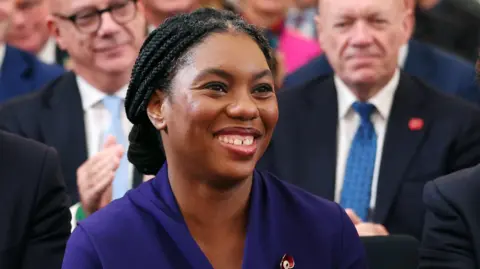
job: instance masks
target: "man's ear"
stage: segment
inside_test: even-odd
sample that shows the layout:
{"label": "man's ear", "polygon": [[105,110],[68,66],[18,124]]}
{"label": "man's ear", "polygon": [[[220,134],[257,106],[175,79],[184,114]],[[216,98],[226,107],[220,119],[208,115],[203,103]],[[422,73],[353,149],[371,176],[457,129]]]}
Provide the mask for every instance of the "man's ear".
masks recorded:
{"label": "man's ear", "polygon": [[148,104],[147,109],[147,114],[150,120],[154,127],[158,130],[162,130],[166,129],[166,119],[165,121],[166,113],[167,97],[165,93],[160,90],[156,90],[152,95]]}

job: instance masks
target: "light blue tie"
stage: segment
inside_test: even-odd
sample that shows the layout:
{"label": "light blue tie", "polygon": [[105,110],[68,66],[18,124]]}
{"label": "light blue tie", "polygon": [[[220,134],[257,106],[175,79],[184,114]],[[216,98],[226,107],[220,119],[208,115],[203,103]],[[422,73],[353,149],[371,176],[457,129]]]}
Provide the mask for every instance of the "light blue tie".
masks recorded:
{"label": "light blue tie", "polygon": [[340,203],[343,208],[351,208],[363,221],[367,221],[368,214],[371,195],[371,186],[375,164],[377,143],[377,136],[373,125],[370,119],[370,117],[375,108],[372,104],[361,102],[355,102],[352,106],[355,111],[359,114],[361,121],[353,140],[352,141],[346,167],[345,174]]}
{"label": "light blue tie", "polygon": [[[113,135],[116,139],[117,143],[123,145],[125,152],[127,149],[127,143],[125,135],[123,130],[121,121],[122,99],[116,96],[107,96],[103,98],[103,103],[106,109],[110,112],[111,118],[111,123],[105,134],[105,138],[109,135]],[[124,195],[131,187],[129,183],[128,162],[126,152],[121,159],[119,167],[115,174],[115,178],[113,182],[112,193],[112,199],[114,200],[123,197]]]}

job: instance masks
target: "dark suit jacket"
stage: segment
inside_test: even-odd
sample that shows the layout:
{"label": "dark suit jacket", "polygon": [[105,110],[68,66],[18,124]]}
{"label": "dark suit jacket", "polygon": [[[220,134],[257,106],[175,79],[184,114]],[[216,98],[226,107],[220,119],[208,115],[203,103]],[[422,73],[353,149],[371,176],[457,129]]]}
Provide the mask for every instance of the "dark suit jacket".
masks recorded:
{"label": "dark suit jacket", "polygon": [[364,236],[360,238],[365,247],[367,255],[369,269],[417,269],[418,265],[418,255],[419,241],[411,236],[401,235],[392,235],[388,236]]}
{"label": "dark suit jacket", "polygon": [[61,268],[66,243],[70,235],[71,225],[70,226],[71,216],[69,209],[70,203],[61,174],[56,152],[52,149],[33,141],[0,131],[0,261],[0,269],[29,269],[46,268],[57,269]]}
{"label": "dark suit jacket", "polygon": [[[403,70],[410,75],[415,76],[419,78],[434,88],[442,91],[446,93],[456,95],[480,105],[480,88],[477,83],[475,69],[473,65],[451,54],[441,51],[430,46],[411,39],[409,43],[408,54]],[[283,87],[284,90],[298,86],[318,77],[334,73],[325,56],[321,55],[310,62],[293,73],[286,77]]]}
{"label": "dark suit jacket", "polygon": [[427,208],[427,212],[425,220],[425,226],[422,243],[420,251],[420,269],[435,269],[439,268],[446,269],[471,269],[480,268],[480,212],[478,207],[480,204],[480,164],[475,167],[459,171],[450,175],[445,176],[427,184],[424,191],[424,201]]}
{"label": "dark suit jacket", "polygon": [[57,65],[49,65],[41,62],[34,55],[10,46],[6,46],[5,56],[1,67],[0,78],[0,103],[17,96],[31,92],[40,88],[50,81],[58,77],[64,73],[64,69]]}
{"label": "dark suit jacket", "polygon": [[[0,129],[33,139],[53,147],[57,150],[61,160],[61,166],[66,183],[68,192],[71,197],[73,203],[79,202],[79,198],[76,181],[76,171],[87,158],[86,132],[85,129],[84,116],[80,94],[74,73],[68,72],[50,83],[43,89],[34,93],[14,99],[0,106]],[[134,182],[134,186],[139,185],[144,178],[135,170]]]}
{"label": "dark suit jacket", "polygon": [[[422,231],[424,214],[422,195],[424,184],[428,181],[451,172],[480,163],[480,109],[460,99],[443,94],[430,88],[418,80],[402,73],[398,88],[395,94],[386,132],[380,169],[374,221],[385,225],[391,234],[403,233],[411,235],[419,239]],[[337,95],[332,75],[316,79],[299,88],[278,93],[280,117],[269,148],[259,163],[259,167],[269,170],[283,179],[291,182],[313,193],[328,199],[334,199],[337,145]],[[422,130],[409,130],[409,122],[413,117],[425,121]]]}

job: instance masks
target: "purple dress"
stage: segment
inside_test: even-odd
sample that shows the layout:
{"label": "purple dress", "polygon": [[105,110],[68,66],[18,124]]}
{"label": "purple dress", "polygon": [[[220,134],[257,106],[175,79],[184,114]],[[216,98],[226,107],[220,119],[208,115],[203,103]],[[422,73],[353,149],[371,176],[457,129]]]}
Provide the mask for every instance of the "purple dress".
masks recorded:
{"label": "purple dress", "polygon": [[[168,179],[168,170],[166,164],[155,178],[130,191],[122,198],[115,201],[80,223],[69,239],[62,268],[67,269],[137,269],[190,269],[212,269],[212,266],[192,237],[188,230],[171,189]],[[367,268],[365,252],[354,226],[342,208],[335,203],[314,196],[300,189],[279,180],[269,173],[255,171],[254,173],[243,262],[243,269],[276,269],[280,268],[359,269]]]}

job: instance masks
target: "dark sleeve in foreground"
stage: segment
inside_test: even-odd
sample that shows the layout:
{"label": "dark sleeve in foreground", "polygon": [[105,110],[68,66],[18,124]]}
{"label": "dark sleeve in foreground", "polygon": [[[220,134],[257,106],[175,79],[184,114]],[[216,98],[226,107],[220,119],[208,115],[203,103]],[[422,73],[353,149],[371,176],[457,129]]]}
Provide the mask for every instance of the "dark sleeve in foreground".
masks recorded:
{"label": "dark sleeve in foreground", "polygon": [[70,235],[71,227],[71,215],[69,209],[69,198],[66,192],[66,188],[61,173],[57,156],[54,150],[49,148],[44,156],[42,167],[42,172],[37,180],[35,204],[32,210],[32,217],[27,234],[26,245],[22,261],[22,269],[51,268],[61,268],[61,266],[67,241]]}
{"label": "dark sleeve in foreground", "polygon": [[426,206],[426,213],[424,231],[419,255],[420,263],[419,269],[475,269],[475,259],[473,253],[473,248],[467,227],[458,211],[441,192],[435,182],[431,181],[425,185],[423,200]]}

